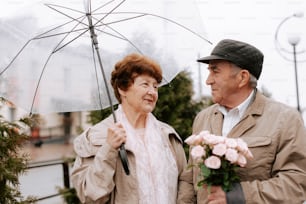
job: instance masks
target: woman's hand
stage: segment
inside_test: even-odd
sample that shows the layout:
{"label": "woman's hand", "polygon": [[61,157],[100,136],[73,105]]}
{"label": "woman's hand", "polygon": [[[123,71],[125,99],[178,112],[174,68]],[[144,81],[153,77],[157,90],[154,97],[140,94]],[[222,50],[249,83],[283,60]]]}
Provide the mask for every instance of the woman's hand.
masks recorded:
{"label": "woman's hand", "polygon": [[112,126],[108,128],[108,132],[107,141],[113,148],[118,149],[121,145],[121,144],[126,142],[126,134],[125,130],[122,125],[123,124],[117,123]]}

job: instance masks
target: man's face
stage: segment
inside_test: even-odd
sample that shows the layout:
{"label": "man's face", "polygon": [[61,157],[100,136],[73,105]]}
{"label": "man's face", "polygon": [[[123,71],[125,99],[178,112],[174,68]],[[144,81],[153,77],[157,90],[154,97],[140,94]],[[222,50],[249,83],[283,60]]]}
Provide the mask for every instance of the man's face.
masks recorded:
{"label": "man's face", "polygon": [[239,90],[239,82],[238,73],[242,70],[238,68],[233,65],[229,62],[224,60],[211,60],[208,67],[209,73],[209,75],[206,80],[206,84],[211,86],[211,91],[213,103],[214,102],[224,106],[228,108],[232,108],[233,104],[236,104],[236,100],[237,100],[235,96]]}

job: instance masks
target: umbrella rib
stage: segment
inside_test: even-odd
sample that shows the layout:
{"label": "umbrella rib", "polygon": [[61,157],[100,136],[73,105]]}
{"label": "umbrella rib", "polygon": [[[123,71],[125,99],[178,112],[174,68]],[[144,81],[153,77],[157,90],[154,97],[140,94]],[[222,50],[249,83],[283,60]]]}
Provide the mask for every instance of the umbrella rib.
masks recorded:
{"label": "umbrella rib", "polygon": [[45,6],[49,7],[49,8],[58,12],[66,16],[66,14],[62,12],[55,8],[54,7],[64,8],[65,9],[73,11],[79,13],[83,14],[85,13],[76,9],[74,9],[67,7],[55,4],[47,3],[46,2]]}
{"label": "umbrella rib", "polygon": [[[135,46],[137,45],[134,44],[127,38],[122,34],[117,31],[106,24],[103,24],[108,27],[119,35],[121,36],[117,36],[113,34],[98,29],[99,31],[111,36],[124,40],[128,42],[140,53],[141,53],[140,49]],[[83,19],[86,17],[82,16],[83,17],[82,21],[78,21],[77,19],[82,18],[80,17],[76,19],[54,8],[51,6],[57,6],[57,5],[48,4],[47,6],[52,9],[70,18],[75,19],[63,25],[65,25],[75,20],[79,22],[79,24],[83,24],[85,25],[87,24],[83,23]],[[54,50],[54,53],[55,52],[63,48],[81,36],[88,31],[87,27],[86,30],[73,39],[57,49]],[[38,39],[55,36],[63,34],[65,34],[82,30],[84,29],[80,29],[74,30],[72,28],[72,31],[59,33],[51,35],[40,37],[36,37],[36,39]],[[110,14],[113,13],[111,12],[121,5],[124,1],[121,2],[121,3],[116,6],[113,10],[109,12],[104,16],[100,19],[96,19],[97,21],[95,25],[94,26],[101,22],[102,20]],[[123,20],[126,21],[134,18],[138,18],[143,16],[146,14],[139,14],[141,15],[125,19]],[[58,6],[58,7],[69,9],[69,8]],[[102,26],[104,25],[99,25],[99,27]],[[122,19],[121,21],[117,21],[119,22],[123,21]],[[117,22],[113,22],[111,23],[115,23]]]}
{"label": "umbrella rib", "polygon": [[212,45],[212,42],[211,42],[207,39],[202,36],[189,28],[173,20],[159,15],[147,13],[146,15],[155,16],[155,17],[163,19],[172,23],[178,26],[183,28],[192,33],[200,38],[204,40],[210,44]]}
{"label": "umbrella rib", "polygon": [[[158,18],[163,19],[179,26],[185,29],[199,37],[204,40],[210,44],[212,44],[212,42],[211,42],[197,33],[185,26],[169,18],[164,17],[159,15],[150,13],[134,12],[112,12],[115,10],[123,4],[126,0],[123,0],[115,6],[110,12],[105,13],[105,15],[101,19],[97,21],[94,25],[95,26],[100,23],[101,23],[101,21],[111,14],[119,14],[123,13],[134,14],[139,14],[139,16],[137,16],[116,21],[107,24],[111,24],[125,21],[141,17],[146,15],[153,16]],[[62,6],[53,4],[45,4],[45,5],[59,13],[69,18],[73,19],[73,21],[75,21],[79,18],[76,19],[52,7],[52,6],[62,8],[73,11],[78,12],[83,14],[85,13],[77,10]],[[106,5],[112,2],[113,1],[110,1],[108,2],[93,11],[96,11],[100,9]],[[82,22],[81,23],[83,24],[87,26],[89,26],[88,25]],[[103,23],[102,25],[107,25]]]}
{"label": "umbrella rib", "polygon": [[92,49],[92,54],[94,65],[95,72],[96,76],[95,75],[98,90],[98,94],[100,105],[101,111],[103,108],[102,100],[100,92],[101,91],[100,89],[97,70],[96,64],[96,60],[94,52],[94,48],[93,44],[91,44],[92,46],[91,45]]}
{"label": "umbrella rib", "polygon": [[[64,32],[60,34],[66,34],[59,42],[55,47],[53,51],[53,53],[54,53],[60,50],[68,45],[77,39],[89,30],[87,29],[81,33],[80,34],[69,41],[61,46],[59,46],[68,36],[70,34],[73,32],[76,32],[75,28],[79,25],[80,25],[85,18],[87,16],[84,16],[82,20],[82,21],[77,21],[77,24],[68,32]],[[79,31],[84,29],[77,29]],[[54,35],[53,36],[57,35],[56,34]],[[51,35],[49,36],[50,38],[51,36]],[[58,35],[59,35],[59,33],[57,34]],[[39,39],[41,38],[36,38]]]}
{"label": "umbrella rib", "polygon": [[[85,14],[82,12],[77,10],[62,6],[53,4],[45,4],[46,6],[55,11],[69,18],[73,19],[73,20],[67,23],[62,25],[62,26],[67,24],[73,21],[78,21],[79,18],[81,18],[82,17],[77,18],[76,19],[69,15],[62,12],[55,8],[54,7],[64,8],[65,9],[74,11],[80,13]],[[137,51],[141,53],[139,49],[129,40],[123,35],[111,28],[114,31],[122,37],[122,38],[113,34],[100,30],[99,31],[109,35],[129,42]],[[122,5],[125,1],[126,0],[123,0],[114,7],[110,12],[106,13],[105,14],[102,19],[95,19],[98,21],[93,25],[94,27],[98,24],[109,15],[116,9]],[[79,35],[74,39],[69,42],[60,48],[64,47],[88,31],[88,29],[86,29],[86,31]],[[108,2],[94,10],[94,12],[102,8],[106,5],[114,1],[110,1]],[[87,26],[89,26],[83,22],[84,17],[79,23],[81,23]],[[59,35],[60,35],[59,33],[57,34],[46,36],[49,37]],[[142,15],[134,17],[132,18],[137,18],[145,15],[143,15],[142,13]],[[125,20],[128,20],[133,19],[131,18],[127,19]],[[100,26],[102,26],[101,24]],[[63,32],[62,34],[64,34]],[[38,37],[37,39],[39,39]]]}
{"label": "umbrella rib", "polygon": [[[141,53],[141,51],[127,38],[122,34],[110,26],[108,25],[118,23],[125,21],[128,21],[133,19],[140,18],[144,16],[153,16],[158,18],[163,19],[181,27],[197,36],[211,44],[212,44],[210,41],[183,25],[175,21],[165,17],[159,15],[147,13],[135,12],[112,12],[116,9],[122,4],[123,4],[125,0],[123,0],[115,7],[109,12],[105,13],[103,17],[100,19],[94,18],[98,21],[93,25],[95,27],[106,26],[112,30],[120,36],[118,36],[101,30],[96,28],[97,30],[106,34],[126,41],[130,43],[137,51]],[[65,34],[69,35],[70,33],[80,31],[84,29],[82,29],[72,30],[68,32],[64,32],[50,35],[46,36],[42,36],[42,35],[65,25],[74,21],[76,21],[79,23],[76,25],[82,24],[88,26],[87,24],[83,22],[85,16],[77,17],[79,18],[74,18],[62,12],[55,8],[53,7],[57,7],[66,9],[81,13],[83,13],[83,12],[73,9],[58,5],[52,4],[46,4],[49,8],[54,10],[59,13],[67,17],[72,19],[72,20],[53,29],[48,31],[43,34],[40,35],[33,39],[38,39],[55,36]],[[111,14],[123,14],[137,14],[137,16],[129,17],[131,18],[126,18],[119,20],[107,23],[102,23],[100,26],[101,21]],[[88,28],[83,28],[86,29],[86,30],[73,39],[57,49],[54,50],[55,52],[61,49],[80,37],[81,36],[88,31]],[[97,9],[93,10],[96,11],[99,9],[112,2],[113,1],[108,2]],[[79,19],[83,17],[83,18],[80,22]],[[65,36],[61,42],[63,42],[63,41],[66,37]],[[77,26],[73,27],[76,28]]]}
{"label": "umbrella rib", "polygon": [[[78,21],[78,19],[84,17],[86,14],[84,12],[74,9],[63,6],[58,5],[54,4],[45,4],[46,6],[55,11],[73,20],[69,22],[62,25],[65,25],[69,23],[74,21]],[[82,16],[77,18],[73,18],[73,17],[53,7],[65,8],[63,9],[65,9],[77,12],[83,14]],[[107,14],[97,22],[96,23],[96,24],[99,23],[117,8],[126,0],[124,0],[109,12],[104,14]],[[96,9],[94,9],[94,12],[100,9],[110,3],[113,2],[113,1],[114,0],[110,1],[101,6]],[[86,23],[80,22],[86,26],[89,26]],[[60,27],[62,26],[57,26]]]}
{"label": "umbrella rib", "polygon": [[17,53],[10,62],[0,73],[1,76],[11,65],[21,53],[25,48],[33,39],[31,39],[27,41],[23,46]]}
{"label": "umbrella rib", "polygon": [[[37,40],[35,39],[40,39],[57,36],[60,35],[66,34],[55,47],[53,51],[53,53],[54,53],[60,50],[68,45],[77,39],[81,36],[88,31],[88,28],[79,29],[75,29],[78,25],[82,24],[87,25],[82,21],[87,17],[86,16],[82,16],[77,18],[78,19],[83,18],[81,21],[77,20],[73,20],[65,23],[60,26],[57,26],[57,27],[50,30],[44,33],[47,33],[58,28],[63,26],[74,21],[78,22],[76,24],[70,31],[53,34],[52,35],[42,36],[44,34],[39,35],[33,39]],[[66,43],[59,47],[64,40],[68,37],[68,35],[74,32],[77,32],[83,30],[85,29],[85,31],[84,31],[77,36],[72,39]],[[54,9],[51,7],[50,7],[50,8]],[[39,37],[40,36],[42,37]]]}
{"label": "umbrella rib", "polygon": [[81,23],[77,23],[71,30],[71,31],[66,34],[66,36],[64,36],[62,40],[58,43],[56,47],[55,47],[53,52],[56,52],[63,48],[77,39],[81,36],[89,30],[87,29],[81,33],[77,36],[72,39],[66,43],[59,47],[59,46],[64,40],[65,39],[66,39],[71,32],[75,30],[74,29]]}
{"label": "umbrella rib", "polygon": [[112,30],[119,35],[121,36],[117,36],[113,34],[109,33],[106,32],[99,29],[96,29],[99,31],[109,35],[117,38],[120,39],[124,40],[131,44],[139,53],[142,53],[140,49],[130,40],[125,36],[110,26],[108,25],[104,25],[106,26]]}
{"label": "umbrella rib", "polygon": [[[165,20],[174,24],[192,33],[200,38],[204,40],[210,44],[213,44],[209,40],[205,38],[191,29],[187,27],[182,24],[175,21],[169,18],[165,17],[155,14],[150,13],[134,12],[114,12],[111,14],[138,14],[138,16],[130,17],[131,18],[126,18],[119,20],[107,23],[105,23],[102,25],[100,25],[100,26],[112,24],[119,23],[121,22],[130,20],[138,18],[145,16],[151,16],[159,18]],[[102,12],[101,14],[103,14]]]}
{"label": "umbrella rib", "polygon": [[[100,25],[96,25],[101,22],[101,19],[99,20],[98,21],[95,25],[96,26],[100,27],[100,26],[112,24],[118,23],[134,19],[142,17],[147,15],[149,15],[145,13],[129,12],[115,12],[111,14],[123,14],[121,13],[128,14],[138,14],[138,16],[128,17],[130,18],[125,18],[120,20],[114,21],[108,23],[104,23]],[[99,14],[103,14],[105,13],[101,13]],[[95,15],[97,15],[96,13]]]}
{"label": "umbrella rib", "polygon": [[53,53],[51,53],[48,57],[44,65],[39,77],[35,90],[33,98],[31,105],[30,111],[30,115],[32,115],[32,113],[33,109],[37,94],[38,90],[38,89],[40,85],[41,80],[47,65],[49,61],[50,60]]}
{"label": "umbrella rib", "polygon": [[[56,9],[56,8],[51,7],[53,6],[49,6],[49,4],[46,4],[46,6],[55,11],[71,19],[72,20],[68,22],[61,25],[65,25],[74,21],[80,22],[78,23],[80,24],[84,24],[82,25],[88,26],[87,24],[82,21],[79,21],[80,18],[83,18],[83,20],[86,16],[87,15],[83,12],[77,11],[83,14],[82,16],[75,18],[61,11]],[[57,26],[60,27],[62,26]],[[70,10],[72,10],[71,8]]]}
{"label": "umbrella rib", "polygon": [[[65,15],[66,16],[63,12],[61,12],[58,10],[52,7],[57,7],[73,11],[78,13],[85,14],[84,12],[78,10],[63,6],[55,4],[47,3],[45,5],[50,8],[60,13]],[[112,1],[107,2],[104,4],[93,10],[93,12],[94,12],[104,7],[114,1],[115,0],[110,0]]]}
{"label": "umbrella rib", "polygon": [[[71,33],[86,30],[82,34],[86,33],[88,31],[87,24],[82,21],[86,18],[86,15],[83,15],[79,17],[75,18],[64,13],[52,7],[53,6],[51,5],[60,7],[65,8],[67,7],[64,7],[56,5],[50,4],[46,4],[49,8],[54,10],[59,13],[64,15],[72,20],[55,27],[55,28],[49,30],[35,37],[35,39],[40,39],[45,38],[52,37],[65,34],[69,34]],[[75,27],[71,30],[66,32],[62,32],[54,34],[48,35],[44,35],[50,32],[66,25],[74,21],[78,22]],[[77,29],[73,29],[76,28],[78,24],[79,25],[82,24],[86,26],[86,28]],[[74,11],[81,12],[79,11],[68,8],[66,9],[69,9]],[[78,20],[81,19],[82,17],[82,20]],[[81,36],[80,34],[78,37]]]}
{"label": "umbrella rib", "polygon": [[[40,37],[38,37],[42,35],[37,36],[35,39],[39,39],[49,37],[55,36],[63,34],[67,34],[60,42],[56,47],[59,47],[54,49],[54,52],[56,52],[61,49],[63,48],[72,42],[77,39],[81,36],[88,31],[88,28],[83,32],[65,44],[60,47],[57,46],[71,33],[76,31],[72,30],[77,27],[77,25],[82,24],[88,26],[88,25],[83,22],[85,16],[78,17],[79,18],[74,18],[63,12],[62,12],[55,8],[53,7],[58,7],[63,8],[77,12],[84,14],[83,13],[83,12],[73,9],[58,5],[52,4],[45,4],[46,6],[55,11],[67,17],[72,19],[71,21],[67,22],[66,23],[56,27],[53,29],[46,32],[44,33],[47,33],[58,28],[68,24],[74,21],[77,21],[78,23],[71,31],[67,32],[64,32],[46,36]],[[96,23],[98,23],[103,20],[106,16],[121,5],[125,0],[124,0],[114,8],[101,19]],[[98,8],[99,9],[112,2],[113,1],[110,1]],[[116,37],[120,38],[118,36],[113,35],[111,36]],[[78,19],[82,18],[83,17],[83,18],[80,22]],[[109,33],[103,32],[106,34],[112,35]],[[129,41],[132,45],[133,46],[135,47],[135,45],[134,45]],[[82,29],[78,29],[79,32]],[[127,40],[125,37],[124,40]],[[97,10],[96,8],[95,12]]]}
{"label": "umbrella rib", "polygon": [[[43,33],[36,36],[35,39],[38,39],[47,37],[52,36],[50,37],[55,36],[58,34],[54,34],[46,36],[44,35],[46,34],[57,29],[62,27],[75,21],[78,22],[80,23],[78,24],[84,24],[82,25],[89,26],[86,23],[82,22],[85,18],[85,15],[83,15],[77,18],[74,18],[70,16],[66,15],[68,17],[73,20],[71,20],[55,27],[45,32],[43,32]],[[56,11],[60,13],[61,13],[61,12],[54,9]],[[83,18],[81,21],[78,19]],[[67,32],[62,32],[65,33]],[[53,9],[52,7],[51,9]],[[85,27],[84,29],[86,29]]]}
{"label": "umbrella rib", "polygon": [[[93,25],[99,27],[122,22],[142,17],[147,15],[149,16],[153,16],[158,18],[163,19],[179,26],[190,32],[211,44],[213,44],[211,42],[197,33],[183,25],[175,21],[165,17],[158,15],[149,13],[135,12],[112,12],[116,9],[122,5],[125,1],[126,0],[123,0],[114,7],[110,12],[104,13],[99,13],[105,15],[100,19],[95,19],[98,21]],[[46,6],[55,11],[67,17],[72,19],[72,20],[66,23],[56,27],[55,28],[44,33],[36,37],[36,39],[40,39],[42,37],[38,37],[40,36],[74,21],[76,21],[83,25],[88,26],[87,24],[83,22],[84,16],[78,17],[79,18],[74,18],[63,12],[53,7],[58,7],[84,14],[83,12],[77,10],[62,6],[53,4],[45,4]],[[136,14],[139,16],[135,16],[108,23],[102,23],[101,25],[97,25],[104,19],[111,14]],[[121,39],[126,40],[130,43],[135,47],[128,39],[121,34],[117,32],[115,32],[124,38],[121,38],[112,34],[108,33],[101,30],[99,30],[99,31],[104,33]],[[111,0],[93,11],[96,11],[100,9],[106,5],[112,2]],[[64,33],[53,34],[55,35],[43,36],[45,37],[49,37],[62,34],[66,34],[67,32],[62,32]],[[82,21],[78,20],[83,17]],[[74,32],[81,30],[82,29],[79,29]],[[81,35],[77,36],[80,37]],[[87,27],[86,30],[87,32]]]}
{"label": "umbrella rib", "polygon": [[45,35],[41,34],[33,38],[33,40],[37,40],[51,37],[62,35],[72,33],[86,30],[87,32],[88,28],[81,28],[79,29],[72,30],[70,31],[60,32],[55,34]]}
{"label": "umbrella rib", "polygon": [[[100,26],[95,27],[97,31],[99,31],[110,36],[112,36],[119,39],[124,40],[128,42],[140,53],[142,53],[138,47],[137,49],[137,46],[124,35],[113,28],[107,24],[103,24],[103,25],[98,25]],[[104,25],[109,28],[119,35],[119,36],[113,34],[108,32],[106,32],[102,30],[97,28],[98,27],[100,27]],[[97,18],[93,17],[94,19],[98,20]],[[135,18],[137,17],[132,17]],[[141,16],[143,16],[142,14]]]}
{"label": "umbrella rib", "polygon": [[105,14],[103,17],[104,18],[102,18],[93,25],[95,26],[108,16],[112,13],[113,13],[113,11],[122,5],[126,0],[122,0],[119,4],[118,2],[118,6],[117,4],[113,9],[106,13]]}
{"label": "umbrella rib", "polygon": [[88,31],[88,29],[86,30],[78,35],[78,36],[75,37],[66,43],[59,47],[60,44],[64,39],[65,38],[69,35],[69,33],[60,41],[53,51],[54,53],[62,49],[77,39],[81,36]]}

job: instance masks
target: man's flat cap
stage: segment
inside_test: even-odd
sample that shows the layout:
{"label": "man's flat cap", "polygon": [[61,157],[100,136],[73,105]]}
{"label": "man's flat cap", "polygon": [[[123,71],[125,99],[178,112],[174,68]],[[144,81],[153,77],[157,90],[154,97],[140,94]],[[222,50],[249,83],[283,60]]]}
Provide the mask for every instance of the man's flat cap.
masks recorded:
{"label": "man's flat cap", "polygon": [[210,56],[204,57],[201,58],[196,61],[208,64],[210,60],[217,60],[217,59],[230,61],[231,62],[235,64],[239,67],[247,70],[258,79],[260,76],[262,69],[263,62],[264,56],[260,50],[253,46],[244,42],[228,39],[224,39],[218,43],[212,51]]}

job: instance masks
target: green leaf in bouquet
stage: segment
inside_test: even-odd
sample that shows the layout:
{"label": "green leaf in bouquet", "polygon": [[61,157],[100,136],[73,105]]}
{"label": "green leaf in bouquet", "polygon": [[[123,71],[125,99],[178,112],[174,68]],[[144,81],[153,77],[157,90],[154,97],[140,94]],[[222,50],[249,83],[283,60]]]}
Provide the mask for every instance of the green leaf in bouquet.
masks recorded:
{"label": "green leaf in bouquet", "polygon": [[205,179],[205,177],[209,177],[211,175],[212,171],[203,164],[201,166],[201,171],[204,177]]}

